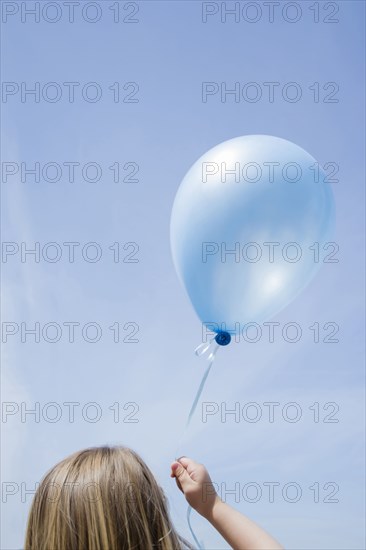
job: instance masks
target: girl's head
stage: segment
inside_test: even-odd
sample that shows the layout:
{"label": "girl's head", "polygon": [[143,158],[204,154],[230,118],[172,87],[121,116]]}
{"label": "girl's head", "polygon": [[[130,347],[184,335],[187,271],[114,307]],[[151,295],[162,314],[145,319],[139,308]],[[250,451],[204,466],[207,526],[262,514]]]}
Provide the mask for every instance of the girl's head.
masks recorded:
{"label": "girl's head", "polygon": [[175,531],[169,517],[165,496],[148,467],[134,451],[123,447],[101,447],[87,449],[76,453],[65,459],[52,468],[43,479],[36,492],[29,515],[25,544],[25,550],[128,550],[132,549],[145,550],[156,548],[163,550],[181,549],[189,546]]}

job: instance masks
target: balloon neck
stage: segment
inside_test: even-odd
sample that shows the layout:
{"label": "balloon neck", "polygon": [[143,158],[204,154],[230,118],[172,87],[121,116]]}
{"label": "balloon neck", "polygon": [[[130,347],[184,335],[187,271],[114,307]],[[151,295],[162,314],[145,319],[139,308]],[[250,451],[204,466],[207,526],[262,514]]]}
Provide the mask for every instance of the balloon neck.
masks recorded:
{"label": "balloon neck", "polygon": [[215,340],[217,344],[221,346],[225,346],[229,344],[231,341],[231,336],[228,332],[224,331],[220,331],[215,337]]}
{"label": "balloon neck", "polygon": [[214,361],[216,353],[220,346],[225,346],[229,344],[231,340],[231,336],[228,332],[224,331],[220,331],[210,340],[208,342],[202,343],[195,349],[195,355],[200,356],[206,355],[207,360]]}

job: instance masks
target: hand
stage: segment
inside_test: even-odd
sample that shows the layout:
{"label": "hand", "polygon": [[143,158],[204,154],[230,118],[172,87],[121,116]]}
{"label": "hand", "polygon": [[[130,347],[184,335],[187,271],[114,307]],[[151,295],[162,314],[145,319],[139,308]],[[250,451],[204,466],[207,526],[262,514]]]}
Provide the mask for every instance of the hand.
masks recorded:
{"label": "hand", "polygon": [[171,477],[175,477],[177,485],[184,494],[190,506],[207,519],[211,514],[214,506],[220,499],[216,492],[210,477],[204,465],[197,463],[186,457],[182,457],[171,464]]}

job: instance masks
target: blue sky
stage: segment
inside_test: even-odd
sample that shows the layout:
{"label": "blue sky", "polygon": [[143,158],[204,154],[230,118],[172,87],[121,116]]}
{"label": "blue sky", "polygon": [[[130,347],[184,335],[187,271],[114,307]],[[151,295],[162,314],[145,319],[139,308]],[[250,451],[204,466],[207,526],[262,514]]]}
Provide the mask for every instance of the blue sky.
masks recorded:
{"label": "blue sky", "polygon": [[[202,23],[202,2],[138,2],[137,23],[113,23],[112,1],[96,2],[102,18],[94,24],[84,21],[77,6],[74,23],[68,22],[66,7],[58,1],[61,19],[52,25],[43,16],[38,24],[29,16],[21,22],[21,2],[1,2],[20,8],[2,24],[2,81],[33,86],[56,82],[63,92],[60,101],[54,103],[13,94],[2,105],[2,161],[15,163],[19,172],[2,183],[2,241],[32,245],[58,242],[63,254],[57,263],[12,255],[3,264],[3,322],[28,325],[54,323],[63,328],[59,342],[34,341],[30,335],[21,343],[20,330],[3,344],[2,397],[8,411],[56,403],[60,421],[51,423],[46,412],[37,422],[28,414],[23,423],[20,412],[3,417],[2,478],[16,493],[3,498],[1,548],[14,549],[22,545],[30,496],[22,503],[21,484],[28,489],[56,462],[73,451],[92,445],[125,444],[137,450],[150,466],[169,496],[173,519],[180,532],[189,537],[185,517],[185,502],[168,473],[191,403],[206,363],[192,352],[201,339],[201,326],[174,271],[169,244],[170,213],[177,187],[189,168],[204,152],[224,140],[244,134],[271,134],[290,140],[305,149],[321,163],[334,162],[339,166],[338,183],[333,184],[336,208],[336,241],[340,246],[339,263],[326,264],[304,292],[273,320],[283,325],[296,321],[303,329],[303,339],[292,345],[279,336],[272,344],[264,337],[254,345],[243,341],[220,351],[201,400],[229,409],[255,401],[264,415],[257,423],[214,415],[203,422],[199,410],[182,442],[182,453],[206,464],[214,481],[228,488],[254,483],[264,492],[257,503],[228,496],[227,501],[266,527],[289,549],[364,549],[363,439],[364,335],[363,297],[364,107],[364,3],[360,2],[318,2],[320,23],[314,23],[313,2],[301,2],[301,18],[294,24],[283,19],[283,1],[271,24],[263,2],[260,21],[253,23],[231,17],[221,23],[220,12]],[[221,100],[218,94],[202,103],[201,82],[257,83],[264,95],[258,102]],[[57,182],[20,177],[20,163],[79,163],[74,183],[65,169]],[[267,401],[279,403],[279,412],[289,403],[297,402],[303,416],[295,424],[284,419],[281,412],[272,424],[265,415]],[[288,82],[296,82],[303,97],[293,104],[277,93],[273,102],[267,101],[265,82],[278,82],[280,92]],[[227,548],[226,544],[201,517],[193,516],[193,526],[207,548]],[[310,325],[339,324],[339,343],[329,343],[313,341]],[[110,166],[120,162],[123,178],[130,170],[126,163],[138,164],[137,183],[114,182]],[[138,243],[137,263],[114,262],[111,247],[118,241],[123,259],[135,248],[122,249],[125,243]],[[119,81],[122,98],[137,87],[125,83],[138,83],[137,103],[114,102],[110,86]],[[88,82],[96,82],[103,95],[95,104],[84,100],[79,90]],[[90,162],[100,165],[103,176],[95,183],[83,179],[79,168]],[[114,343],[111,326],[119,322],[122,339],[138,324],[137,343]],[[79,251],[89,242],[97,242],[103,257],[96,263],[87,262]],[[103,329],[98,343],[83,340],[80,329],[92,321]],[[282,497],[282,487],[291,482],[300,486],[303,495],[295,504]],[[333,88],[322,89],[331,81],[339,87],[336,104],[322,101]],[[278,496],[270,503],[266,492],[267,482],[280,483]],[[73,103],[68,102],[64,82],[78,82]],[[66,242],[80,243],[73,264],[68,260]],[[77,322],[74,344],[68,341],[66,322]],[[122,17],[133,11],[135,3],[120,2]],[[75,422],[70,422],[66,403],[75,402]],[[339,502],[323,502],[337,485]],[[99,422],[87,421],[84,413],[102,412]],[[323,417],[339,407],[335,423],[325,422]],[[312,87],[319,82],[321,99],[315,103]],[[319,403],[321,421],[314,422],[314,403]],[[314,502],[314,487],[320,486],[320,502]],[[115,403],[119,403],[120,421],[115,423]],[[339,23],[324,23],[325,18],[339,18]],[[340,10],[331,16],[332,6]]]}

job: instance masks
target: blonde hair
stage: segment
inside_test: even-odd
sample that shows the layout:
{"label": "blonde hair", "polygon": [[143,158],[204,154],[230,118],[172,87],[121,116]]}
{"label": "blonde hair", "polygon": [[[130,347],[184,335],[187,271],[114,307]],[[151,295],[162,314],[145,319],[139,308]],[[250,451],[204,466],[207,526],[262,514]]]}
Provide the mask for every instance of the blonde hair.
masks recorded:
{"label": "blonde hair", "polygon": [[63,460],[51,469],[42,480],[37,490],[29,513],[25,543],[25,550],[146,550],[150,549],[169,550],[176,550],[193,547],[176,533],[168,513],[166,497],[148,467],[138,454],[125,447],[105,447],[88,448],[76,453]]}

